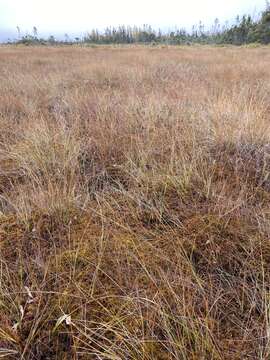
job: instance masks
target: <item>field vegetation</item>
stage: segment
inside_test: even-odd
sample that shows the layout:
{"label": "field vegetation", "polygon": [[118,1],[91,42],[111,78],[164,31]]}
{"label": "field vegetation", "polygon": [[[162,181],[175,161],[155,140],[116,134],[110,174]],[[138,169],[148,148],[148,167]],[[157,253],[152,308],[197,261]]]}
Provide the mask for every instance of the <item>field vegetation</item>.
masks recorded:
{"label": "field vegetation", "polygon": [[186,47],[127,47],[123,48],[35,47],[1,46],[0,54],[0,357],[7,359],[40,360],[52,359],[129,360],[224,360],[249,359],[267,360],[270,356],[270,90],[270,53],[268,47],[245,48],[196,46]]}

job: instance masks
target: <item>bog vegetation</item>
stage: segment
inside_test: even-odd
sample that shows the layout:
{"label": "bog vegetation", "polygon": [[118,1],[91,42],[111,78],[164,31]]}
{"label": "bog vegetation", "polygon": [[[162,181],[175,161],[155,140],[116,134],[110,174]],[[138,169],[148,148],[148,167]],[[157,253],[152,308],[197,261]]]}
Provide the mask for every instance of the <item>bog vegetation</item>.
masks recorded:
{"label": "bog vegetation", "polygon": [[174,29],[173,31],[156,30],[147,24],[142,27],[120,26],[118,28],[112,27],[107,27],[103,32],[95,29],[85,35],[82,39],[78,37],[72,39],[65,33],[65,40],[59,41],[52,35],[47,39],[43,39],[38,36],[38,30],[35,26],[33,29],[33,35],[22,35],[18,26],[18,38],[17,43],[30,45],[37,44],[49,45],[82,43],[85,44],[134,44],[134,43],[155,45],[162,44],[167,44],[176,45],[197,43],[198,44],[226,44],[241,45],[255,43],[270,44],[270,4],[267,3],[266,8],[257,18],[253,18],[249,15],[245,15],[241,17],[237,16],[235,21],[231,24],[221,24],[219,20],[215,19],[213,26],[207,29],[202,22],[192,27],[192,31],[188,31],[183,28]]}
{"label": "bog vegetation", "polygon": [[270,356],[270,242],[269,235],[270,205],[270,128],[269,107],[270,85],[269,51],[268,47],[250,48],[172,47],[85,48],[79,47],[9,47],[0,48],[0,357],[7,359],[42,360],[48,359],[173,360],[221,360],[250,359],[267,360]]}

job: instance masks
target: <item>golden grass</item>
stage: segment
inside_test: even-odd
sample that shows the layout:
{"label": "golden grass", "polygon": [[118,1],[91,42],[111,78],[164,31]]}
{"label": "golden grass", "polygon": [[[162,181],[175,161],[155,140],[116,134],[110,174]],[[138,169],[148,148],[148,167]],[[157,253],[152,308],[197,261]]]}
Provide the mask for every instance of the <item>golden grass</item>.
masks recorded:
{"label": "golden grass", "polygon": [[0,357],[7,359],[109,359],[113,360],[270,359],[270,249],[269,232],[270,210],[270,124],[269,107],[270,87],[269,48],[159,47],[32,48],[0,47]]}

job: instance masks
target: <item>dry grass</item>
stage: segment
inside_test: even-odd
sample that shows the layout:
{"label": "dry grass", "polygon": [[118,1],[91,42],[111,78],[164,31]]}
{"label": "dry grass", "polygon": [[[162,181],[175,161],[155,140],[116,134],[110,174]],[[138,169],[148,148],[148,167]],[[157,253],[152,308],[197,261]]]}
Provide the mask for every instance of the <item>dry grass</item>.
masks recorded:
{"label": "dry grass", "polygon": [[269,48],[213,48],[207,47],[173,48],[40,48],[0,47],[0,357],[7,359],[39,359],[182,360],[270,359],[270,205],[270,124],[269,107],[270,87]]}

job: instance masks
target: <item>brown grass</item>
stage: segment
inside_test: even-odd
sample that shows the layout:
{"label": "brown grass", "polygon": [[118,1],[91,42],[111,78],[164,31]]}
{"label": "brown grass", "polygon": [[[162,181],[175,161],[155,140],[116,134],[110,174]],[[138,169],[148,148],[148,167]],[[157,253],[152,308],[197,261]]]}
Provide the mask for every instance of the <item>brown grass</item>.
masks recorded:
{"label": "brown grass", "polygon": [[270,85],[269,48],[213,48],[209,47],[129,48],[46,48],[0,47],[0,357],[7,359],[29,359],[191,360],[270,359],[270,240],[269,235],[270,201]]}

